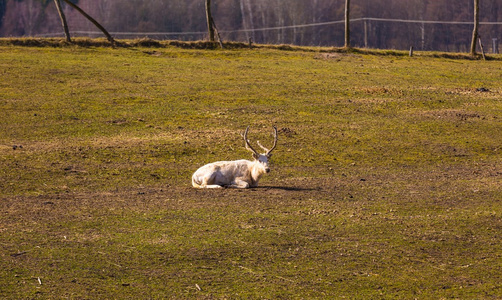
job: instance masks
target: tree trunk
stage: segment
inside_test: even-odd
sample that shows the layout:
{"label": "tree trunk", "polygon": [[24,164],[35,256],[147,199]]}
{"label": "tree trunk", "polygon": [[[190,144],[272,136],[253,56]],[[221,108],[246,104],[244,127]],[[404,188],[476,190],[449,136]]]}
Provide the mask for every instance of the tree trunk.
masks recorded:
{"label": "tree trunk", "polygon": [[65,15],[62,8],[60,0],[54,0],[61,20],[64,31],[66,37],[66,41],[70,43],[71,43],[71,38]]}
{"label": "tree trunk", "polygon": [[344,46],[345,48],[349,48],[351,47],[350,42],[350,0],[346,0],[345,3],[345,42]]}
{"label": "tree trunk", "polygon": [[218,42],[219,42],[221,48],[224,49],[223,43],[219,32],[214,22],[214,19],[212,19],[212,23],[213,29],[215,33],[218,38]]}
{"label": "tree trunk", "polygon": [[208,28],[209,40],[210,42],[214,42],[215,40],[215,32],[213,24],[215,24],[214,23],[211,12],[211,0],[206,0],[206,12],[207,24]]}
{"label": "tree trunk", "polygon": [[[242,2],[245,0],[241,0],[239,1],[241,13],[242,19],[242,26],[244,30],[247,30],[249,27],[246,21],[246,15],[244,7],[244,3]],[[244,31],[244,33],[246,38],[245,39],[249,41],[251,40],[249,35],[248,31]]]}
{"label": "tree trunk", "polygon": [[68,0],[62,0],[66,3],[75,9],[91,22],[99,29],[100,29],[110,42],[113,46],[116,43],[112,36],[108,33],[104,27],[99,24],[99,23],[86,13],[79,7]]}
{"label": "tree trunk", "polygon": [[[248,29],[254,29],[253,12],[251,4],[249,0],[245,0],[246,4],[248,13]],[[254,40],[255,40],[255,34],[254,30],[253,30],[250,37]]]}
{"label": "tree trunk", "polygon": [[478,35],[479,17],[479,0],[474,0],[474,29],[473,29],[471,45],[470,54],[474,56],[475,54],[476,56],[476,43],[478,39]]}

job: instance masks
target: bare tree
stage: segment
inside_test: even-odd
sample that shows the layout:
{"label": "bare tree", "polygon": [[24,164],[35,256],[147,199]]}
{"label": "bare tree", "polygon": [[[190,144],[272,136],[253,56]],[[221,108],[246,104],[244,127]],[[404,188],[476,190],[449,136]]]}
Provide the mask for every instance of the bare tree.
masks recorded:
{"label": "bare tree", "polygon": [[224,48],[222,40],[219,32],[215,24],[211,11],[211,0],[206,0],[206,14],[208,29],[209,38],[210,42],[215,42],[215,35],[216,37],[217,35],[219,44],[222,49]]}
{"label": "bare tree", "polygon": [[73,3],[69,0],[62,0],[76,10],[91,22],[99,29],[100,29],[107,38],[112,45],[115,45],[116,42],[115,41],[105,28],[94,19],[86,13],[79,7]]}
{"label": "bare tree", "polygon": [[476,44],[478,37],[479,17],[479,0],[474,0],[474,26],[473,30],[472,37],[470,52],[471,55],[476,55]]}
{"label": "bare tree", "polygon": [[351,47],[350,40],[350,0],[346,0],[345,3],[345,42],[344,46],[345,48],[349,48]]}
{"label": "bare tree", "polygon": [[67,42],[70,42],[71,44],[71,38],[65,15],[62,8],[60,0],[54,0],[57,9],[60,17],[65,34]]}
{"label": "bare tree", "polygon": [[251,4],[249,0],[239,0],[241,14],[242,16],[242,23],[243,29],[245,29],[246,40],[250,41],[254,41],[255,40],[255,36],[254,31],[250,31],[252,32],[250,33],[246,30],[253,29],[254,29],[253,16],[253,12]]}
{"label": "bare tree", "polygon": [[211,8],[211,0],[206,0],[206,13],[208,32],[209,36],[209,40],[210,42],[214,42],[215,40],[215,35],[214,22],[212,17]]}

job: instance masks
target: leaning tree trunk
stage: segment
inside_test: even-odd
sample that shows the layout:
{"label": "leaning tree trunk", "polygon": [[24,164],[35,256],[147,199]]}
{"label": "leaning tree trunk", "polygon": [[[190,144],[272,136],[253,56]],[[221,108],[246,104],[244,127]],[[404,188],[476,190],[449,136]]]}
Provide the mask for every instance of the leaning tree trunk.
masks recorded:
{"label": "leaning tree trunk", "polygon": [[61,20],[64,31],[66,38],[67,42],[71,43],[71,38],[65,15],[62,8],[60,1],[61,0],[54,0]]}
{"label": "leaning tree trunk", "polygon": [[479,0],[474,0],[474,29],[473,29],[471,45],[470,54],[474,56],[475,54],[476,56],[476,44],[478,37],[479,17]]}
{"label": "leaning tree trunk", "polygon": [[349,48],[351,47],[350,42],[350,0],[346,0],[345,3],[345,42],[344,46],[345,48]]}
{"label": "leaning tree trunk", "polygon": [[68,0],[62,0],[66,3],[75,9],[91,22],[99,29],[100,29],[107,38],[109,42],[113,45],[116,43],[112,36],[109,34],[107,30],[94,19],[86,13],[79,7]]}
{"label": "leaning tree trunk", "polygon": [[211,0],[206,0],[206,12],[207,24],[208,28],[209,40],[210,42],[214,42],[215,40],[215,34],[214,23],[211,12]]}

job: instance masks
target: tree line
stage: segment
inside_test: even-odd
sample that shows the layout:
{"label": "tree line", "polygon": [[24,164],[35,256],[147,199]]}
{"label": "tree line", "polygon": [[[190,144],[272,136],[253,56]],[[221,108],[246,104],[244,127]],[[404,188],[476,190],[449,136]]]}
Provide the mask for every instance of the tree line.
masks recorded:
{"label": "tree line", "polygon": [[[355,47],[363,47],[389,49],[407,49],[413,45],[415,49],[468,52],[471,46],[475,5],[474,0],[350,0],[350,44]],[[246,41],[252,40],[257,43],[308,45],[313,46],[342,46],[346,45],[345,16],[346,0],[211,0],[211,11],[214,23],[223,40]],[[145,36],[164,39],[196,40],[208,38],[208,31],[205,0],[97,0],[73,1],[116,37],[136,37]],[[0,0],[0,36],[36,36],[62,32],[61,22],[53,0]],[[479,34],[485,44],[490,45],[493,38],[501,39],[501,24],[483,24],[483,22],[502,22],[501,0],[479,0]],[[70,31],[96,31],[95,27],[66,3],[62,3],[62,10],[66,15]],[[391,19],[424,21],[412,23],[393,21]],[[442,21],[450,23],[429,23],[425,21]]]}

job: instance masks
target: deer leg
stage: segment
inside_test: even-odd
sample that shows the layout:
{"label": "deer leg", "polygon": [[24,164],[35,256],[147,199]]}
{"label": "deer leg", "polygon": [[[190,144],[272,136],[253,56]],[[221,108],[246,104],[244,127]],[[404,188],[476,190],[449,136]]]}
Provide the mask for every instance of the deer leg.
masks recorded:
{"label": "deer leg", "polygon": [[[215,184],[213,184],[215,181],[216,174],[213,173],[208,176],[206,176],[202,178],[202,182],[200,186],[202,188],[223,188],[222,186]],[[211,184],[209,184],[210,182]]]}
{"label": "deer leg", "polygon": [[236,179],[233,184],[232,184],[227,187],[236,188],[249,188],[249,183],[245,181],[238,179]]}
{"label": "deer leg", "polygon": [[223,188],[222,186],[218,185],[206,185],[202,187],[207,188],[214,189],[219,188]]}

